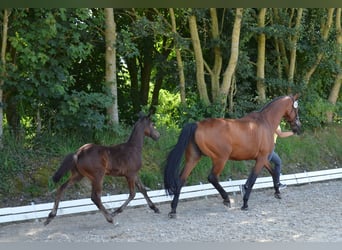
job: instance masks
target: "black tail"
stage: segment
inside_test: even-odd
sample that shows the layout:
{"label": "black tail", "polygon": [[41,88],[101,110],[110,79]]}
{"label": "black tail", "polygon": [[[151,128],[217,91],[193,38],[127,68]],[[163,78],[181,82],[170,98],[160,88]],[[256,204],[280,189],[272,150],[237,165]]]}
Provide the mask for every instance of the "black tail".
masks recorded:
{"label": "black tail", "polygon": [[173,149],[172,149],[167,158],[167,162],[164,171],[164,186],[166,191],[170,196],[178,192],[181,185],[180,174],[180,165],[183,154],[187,146],[190,142],[194,140],[194,135],[197,128],[197,123],[190,123],[185,125],[185,126],[182,130],[177,143]]}
{"label": "black tail", "polygon": [[55,173],[52,178],[55,183],[56,183],[69,171],[73,168],[77,166],[76,165],[74,158],[74,153],[69,153],[64,159],[59,168]]}

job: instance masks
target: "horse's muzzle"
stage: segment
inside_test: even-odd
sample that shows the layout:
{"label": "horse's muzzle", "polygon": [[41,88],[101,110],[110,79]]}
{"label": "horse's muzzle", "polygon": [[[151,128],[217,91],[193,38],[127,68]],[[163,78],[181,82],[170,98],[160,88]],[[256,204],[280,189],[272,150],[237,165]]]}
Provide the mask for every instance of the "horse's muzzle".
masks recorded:
{"label": "horse's muzzle", "polygon": [[159,139],[160,135],[160,133],[156,131],[150,135],[151,138],[156,141]]}
{"label": "horse's muzzle", "polygon": [[301,124],[299,120],[297,118],[294,123],[291,123],[291,129],[293,132],[294,133],[298,135],[302,134],[301,133]]}

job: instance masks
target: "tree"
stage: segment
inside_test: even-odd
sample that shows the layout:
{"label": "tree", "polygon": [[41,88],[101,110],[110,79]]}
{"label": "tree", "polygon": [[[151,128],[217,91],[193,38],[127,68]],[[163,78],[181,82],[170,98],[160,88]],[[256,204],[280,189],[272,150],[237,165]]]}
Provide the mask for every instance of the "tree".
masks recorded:
{"label": "tree", "polygon": [[[129,116],[139,113],[142,107],[148,105],[150,91],[151,81],[155,75],[156,64],[160,56],[163,57],[163,52],[157,50],[159,45],[165,43],[159,33],[163,33],[163,25],[160,24],[159,19],[160,18],[153,9],[123,9],[118,14],[118,33],[120,41],[118,41],[118,51],[120,56],[124,61],[127,66],[129,77],[130,102],[132,102],[132,107],[129,113]],[[156,101],[158,96],[157,89],[153,100]],[[164,53],[168,53],[165,49]]]}
{"label": "tree", "polygon": [[110,93],[112,100],[113,98],[113,104],[108,107],[107,112],[109,116],[109,124],[119,124],[118,105],[117,83],[116,74],[116,25],[114,19],[114,13],[113,8],[105,8],[105,19],[106,25],[105,29],[106,51],[106,75],[105,80]]}
{"label": "tree", "polygon": [[189,26],[194,53],[195,60],[196,64],[196,75],[197,85],[200,97],[200,98],[204,103],[205,105],[209,105],[210,101],[209,100],[204,74],[204,61],[202,51],[202,49],[197,27],[196,16],[193,14],[189,16]]}
{"label": "tree", "polygon": [[[326,42],[328,39],[330,30],[333,20],[333,18],[334,8],[330,8],[326,11],[328,12],[327,15],[326,21],[323,21],[321,25],[321,38],[323,42]],[[304,85],[308,86],[311,77],[320,63],[324,55],[324,51],[320,51],[317,56],[315,61],[313,65],[308,69],[303,78]]]}
{"label": "tree", "polygon": [[210,8],[211,23],[212,27],[211,32],[212,38],[214,42],[213,52],[214,59],[214,63],[212,68],[211,70],[208,66],[207,69],[209,72],[211,79],[212,98],[213,102],[217,102],[218,99],[220,95],[220,78],[222,67],[222,54],[220,46],[219,47],[220,34],[218,21],[217,12],[216,8]]}
{"label": "tree", "polygon": [[[92,81],[88,80],[84,85],[76,80],[81,79],[80,74],[91,74],[92,70],[96,71],[94,65],[87,72],[83,70],[78,71],[77,68],[83,66],[82,62],[87,61],[93,47],[91,33],[88,24],[92,18],[98,18],[90,9],[34,9],[27,8],[23,9],[12,9],[10,18],[11,28],[8,33],[8,50],[6,57],[8,66],[6,81],[4,85],[5,109],[8,127],[17,136],[24,132],[22,124],[22,118],[29,120],[31,124],[28,128],[40,133],[39,128],[50,129],[58,129],[82,127],[93,128],[103,127],[104,115],[101,113],[107,103],[102,89],[95,89]],[[98,81],[103,83],[103,73]]]}
{"label": "tree", "polygon": [[4,84],[4,80],[6,72],[6,57],[5,59],[6,53],[7,42],[8,22],[8,18],[9,14],[8,9],[4,9],[3,20],[2,42],[1,51],[1,70],[0,77],[1,75],[0,84],[0,148],[4,147],[3,146],[3,96],[3,90],[2,88]]}
{"label": "tree", "polygon": [[[259,103],[260,102],[262,103],[266,101],[266,97],[265,82],[264,84],[265,78],[265,52],[266,40],[266,36],[264,32],[260,32],[258,36],[258,48],[257,69],[257,87]],[[267,8],[261,8],[258,15],[258,28],[263,29],[265,26],[265,19]]]}
{"label": "tree", "polygon": [[300,7],[297,11],[297,16],[295,24],[295,29],[294,34],[289,38],[291,46],[290,49],[290,59],[288,77],[288,81],[293,84],[295,71],[296,59],[297,45],[300,33],[301,21],[303,13],[303,9],[301,8]]}
{"label": "tree", "polygon": [[[196,77],[199,95],[203,103],[208,106],[211,102],[219,105],[221,110],[221,116],[225,113],[229,91],[233,82],[235,70],[238,61],[239,43],[239,39],[243,9],[236,9],[235,14],[235,20],[232,33],[232,38],[229,63],[221,78],[222,62],[222,54],[220,46],[223,42],[221,40],[216,9],[212,8],[211,7],[210,12],[212,43],[213,56],[209,55],[209,60],[213,62],[213,66],[211,68],[204,58],[202,50],[203,52],[209,48],[202,48],[200,37],[199,37],[196,17],[193,12],[189,17],[189,26],[196,66]],[[209,72],[211,81],[212,100],[210,102],[205,76],[205,70]]]}
{"label": "tree", "polygon": [[285,68],[285,74],[289,76],[289,64],[287,56],[286,48],[285,43],[286,36],[284,35],[280,35],[278,34],[286,33],[287,28],[284,23],[285,23],[285,19],[284,21],[280,16],[281,16],[282,9],[274,8],[273,11],[273,17],[274,21],[273,26],[278,26],[282,27],[283,32],[282,32],[278,29],[276,29],[277,34],[273,37],[275,37],[275,47],[277,55],[277,68],[278,78],[282,80],[283,74],[283,68]]}
{"label": "tree", "polygon": [[176,23],[175,16],[173,8],[170,8],[169,10],[170,14],[172,31],[174,36],[174,41],[176,56],[178,69],[179,79],[180,92],[181,102],[184,105],[186,101],[185,96],[185,84],[184,67],[180,49],[179,49],[176,37],[178,35],[176,27]]}
{"label": "tree", "polygon": [[[341,57],[342,59],[342,39],[341,18],[341,8],[338,8],[336,14],[336,44],[336,70],[337,70],[334,83],[333,86],[330,91],[329,95],[328,100],[332,105],[336,105],[337,100],[339,96],[340,91],[342,82],[342,65],[341,67],[342,62]],[[333,120],[333,113],[329,111],[328,110],[327,117],[328,122],[332,122]]]}
{"label": "tree", "polygon": [[243,13],[243,9],[241,8],[237,8],[235,14],[235,19],[232,34],[231,48],[231,52],[229,62],[227,67],[223,75],[223,77],[221,89],[221,96],[222,110],[225,110],[227,105],[227,99],[230,88],[233,81],[235,71],[238,60],[240,35],[242,17]]}

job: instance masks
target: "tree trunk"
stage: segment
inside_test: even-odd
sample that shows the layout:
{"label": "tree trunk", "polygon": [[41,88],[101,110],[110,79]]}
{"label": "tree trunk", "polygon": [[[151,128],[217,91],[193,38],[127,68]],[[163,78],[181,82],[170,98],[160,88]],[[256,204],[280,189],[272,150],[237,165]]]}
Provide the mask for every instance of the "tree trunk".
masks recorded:
{"label": "tree trunk", "polygon": [[115,46],[116,40],[116,25],[114,19],[114,13],[113,8],[105,8],[105,31],[106,51],[105,55],[106,65],[106,70],[105,81],[108,86],[111,95],[113,99],[113,104],[109,107],[108,107],[107,111],[109,118],[109,124],[119,124],[118,107],[117,83],[116,72],[116,50]]}
{"label": "tree trunk", "polygon": [[[176,56],[178,68],[179,79],[180,91],[180,95],[181,103],[185,105],[186,101],[185,96],[186,96],[185,89],[185,83],[184,68],[180,50],[178,47],[178,45],[176,39],[174,39]],[[177,35],[176,24],[174,12],[172,7],[171,9],[170,7],[169,12],[170,14],[172,31],[175,37]]]}
{"label": "tree trunk", "polygon": [[[282,38],[278,38],[277,40],[279,47],[280,54],[281,60],[282,63],[285,69],[285,72],[287,76],[289,73],[289,64],[286,52],[285,44],[283,39]],[[273,9],[274,15],[274,17],[277,24],[282,25],[283,25],[279,16],[279,12],[277,8],[275,8]],[[279,70],[278,68],[278,72],[282,72]],[[283,76],[279,77],[282,78],[282,77]]]}
{"label": "tree trunk", "polygon": [[282,79],[282,71],[283,73],[282,69],[281,56],[280,51],[279,40],[278,38],[274,38],[275,45],[275,49],[277,57],[277,66],[278,78],[281,79]]}
{"label": "tree trunk", "polygon": [[[261,103],[266,101],[266,97],[265,76],[265,52],[266,40],[266,36],[264,32],[263,32],[258,35],[258,46],[257,67],[257,85],[258,99]],[[267,9],[268,8],[261,8],[258,17],[258,28],[262,30],[265,26],[265,17]]]}
{"label": "tree trunk", "polygon": [[[327,41],[329,34],[330,29],[333,21],[333,16],[334,8],[329,8],[328,11],[328,15],[327,20],[326,22],[322,24],[322,37],[323,41]],[[304,77],[303,81],[306,86],[308,85],[311,77],[320,63],[323,57],[324,53],[325,52],[321,52],[319,53],[318,53],[316,61],[310,69],[308,69],[308,70]]]}
{"label": "tree trunk", "polygon": [[8,18],[9,14],[7,9],[4,9],[3,20],[2,42],[1,51],[1,74],[0,85],[0,148],[4,147],[3,146],[3,97],[3,92],[2,87],[4,83],[4,79],[6,72],[6,56],[5,58],[6,52],[7,42],[8,22]]}
{"label": "tree trunk", "polygon": [[144,48],[142,52],[141,62],[141,87],[140,92],[141,102],[140,104],[144,106],[148,104],[148,100],[150,85],[151,74],[153,66],[154,45],[154,39],[153,35],[145,38],[144,39]]}
{"label": "tree trunk", "polygon": [[[330,92],[328,100],[331,104],[335,105],[339,96],[340,88],[341,90],[342,78],[342,69],[341,65],[342,63],[341,59],[342,55],[342,39],[341,18],[341,8],[338,8],[336,14],[336,40],[337,48],[336,55],[337,53],[336,60],[336,67],[338,71],[335,79],[334,84]],[[327,116],[327,121],[332,123],[333,119],[333,112],[328,111]]]}
{"label": "tree trunk", "polygon": [[227,67],[224,73],[223,78],[221,89],[221,98],[222,106],[223,114],[225,110],[227,105],[227,99],[228,95],[232,82],[238,60],[239,50],[240,31],[243,12],[243,8],[237,8],[236,10],[236,14],[233,28],[232,37],[231,48],[231,52],[229,62]]}
{"label": "tree trunk", "polygon": [[196,77],[200,98],[206,105],[209,105],[210,103],[208,96],[205,79],[204,76],[204,61],[202,53],[202,50],[198,33],[196,18],[193,14],[189,18],[189,25],[194,54],[196,65]]}
{"label": "tree trunk", "polygon": [[164,66],[163,65],[167,63],[167,59],[171,51],[167,43],[168,38],[167,37],[163,37],[162,47],[158,57],[160,58],[159,65],[157,65],[156,69],[157,71],[155,79],[154,89],[153,90],[151,103],[150,112],[155,113],[156,110],[159,103],[159,93],[162,87],[163,80],[165,76],[167,73]]}
{"label": "tree trunk", "polygon": [[[222,67],[222,59],[221,50],[219,46],[215,44],[214,51],[214,64],[213,68],[210,72],[211,78],[212,94],[212,98],[213,102],[214,102],[218,101],[219,95],[220,79],[220,75]],[[217,15],[216,8],[210,8],[210,12],[212,25],[212,37],[214,41],[219,39],[220,35]]]}
{"label": "tree trunk", "polygon": [[126,58],[127,68],[129,72],[130,80],[130,95],[132,103],[133,108],[133,112],[137,114],[140,110],[140,102],[141,104],[139,92],[138,76],[137,57],[135,56],[131,58]]}
{"label": "tree trunk", "polygon": [[297,12],[297,15],[295,27],[295,34],[290,39],[291,45],[290,56],[290,60],[288,77],[288,81],[291,83],[293,83],[295,70],[296,56],[297,48],[297,44],[299,37],[299,30],[301,25],[301,21],[303,12],[303,8],[299,8]]}

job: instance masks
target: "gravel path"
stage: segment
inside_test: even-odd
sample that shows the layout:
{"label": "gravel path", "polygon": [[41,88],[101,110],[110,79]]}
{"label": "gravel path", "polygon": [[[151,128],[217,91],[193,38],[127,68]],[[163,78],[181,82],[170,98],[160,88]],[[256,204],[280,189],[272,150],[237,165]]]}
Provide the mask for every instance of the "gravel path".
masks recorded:
{"label": "gravel path", "polygon": [[115,217],[115,224],[108,224],[100,212],[96,212],[82,215],[58,216],[47,226],[42,225],[44,220],[0,225],[0,242],[36,241],[41,242],[192,242],[197,241],[210,242],[236,241],[241,242],[286,242],[290,241],[303,242],[342,242],[342,180],[315,183],[289,187],[282,191],[282,200],[273,199],[273,189],[253,190],[250,198],[248,211],[241,211],[242,199],[240,194],[230,194],[232,208],[225,208],[219,196],[204,197],[192,200],[183,200],[179,201],[177,219],[169,219],[167,215],[170,210],[170,203],[159,204],[161,214],[156,214],[146,206],[140,207],[129,207],[122,213]]}

